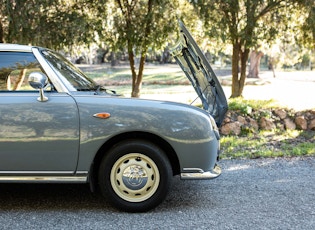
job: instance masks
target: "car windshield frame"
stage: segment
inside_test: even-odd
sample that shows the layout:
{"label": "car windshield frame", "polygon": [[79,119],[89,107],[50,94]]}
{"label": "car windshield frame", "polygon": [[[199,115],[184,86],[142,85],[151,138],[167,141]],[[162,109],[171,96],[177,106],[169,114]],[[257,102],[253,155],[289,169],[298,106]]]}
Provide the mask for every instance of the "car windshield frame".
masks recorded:
{"label": "car windshield frame", "polygon": [[98,88],[98,84],[91,79],[87,76],[77,67],[73,64],[67,59],[60,54],[51,50],[45,49],[44,49],[40,51],[42,56],[43,56],[49,65],[54,71],[66,86],[67,87],[69,91],[94,91]]}

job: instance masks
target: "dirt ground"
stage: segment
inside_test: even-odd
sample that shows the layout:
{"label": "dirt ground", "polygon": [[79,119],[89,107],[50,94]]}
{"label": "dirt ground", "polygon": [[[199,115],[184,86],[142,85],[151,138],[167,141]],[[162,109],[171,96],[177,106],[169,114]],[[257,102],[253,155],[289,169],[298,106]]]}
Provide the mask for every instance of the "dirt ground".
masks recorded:
{"label": "dirt ground", "polygon": [[[306,71],[284,72],[276,72],[276,78],[273,78],[272,72],[268,71],[260,73],[261,81],[256,82],[262,85],[246,85],[244,89],[244,93],[243,95],[245,99],[251,99],[266,100],[273,99],[277,101],[280,105],[297,110],[315,109],[315,71]],[[226,95],[230,95],[227,92]]]}

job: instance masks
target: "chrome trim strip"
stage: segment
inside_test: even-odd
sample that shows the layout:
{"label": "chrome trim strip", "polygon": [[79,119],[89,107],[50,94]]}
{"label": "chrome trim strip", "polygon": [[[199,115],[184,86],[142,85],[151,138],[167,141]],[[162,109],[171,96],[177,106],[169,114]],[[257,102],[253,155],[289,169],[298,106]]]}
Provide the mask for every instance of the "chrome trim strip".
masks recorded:
{"label": "chrome trim strip", "polygon": [[76,175],[88,175],[88,171],[76,171]]}
{"label": "chrome trim strip", "polygon": [[3,183],[3,182],[14,183],[18,182],[23,183],[29,182],[34,183],[87,183],[87,176],[61,176],[57,177],[59,176],[0,176],[0,182]]}
{"label": "chrome trim strip", "polygon": [[[74,175],[74,172],[72,171],[0,171],[0,176],[5,174],[8,175],[17,175],[15,174],[23,175],[27,174],[40,175],[49,175],[47,174],[54,175]],[[81,172],[80,172],[81,174],[85,172]],[[87,173],[87,172],[84,173],[88,174]]]}
{"label": "chrome trim strip", "polygon": [[88,171],[77,171],[75,175],[73,171],[58,171],[60,172],[52,171],[0,171],[0,182],[16,183],[17,182],[24,183],[28,182],[41,183],[87,183],[88,181]]}
{"label": "chrome trim strip", "polygon": [[23,45],[13,44],[4,43],[0,43],[0,47],[1,51],[18,52],[31,52],[32,46]]}
{"label": "chrome trim strip", "polygon": [[216,165],[213,170],[205,172],[201,169],[197,168],[185,168],[182,170],[186,171],[190,171],[188,172],[182,172],[180,175],[181,179],[186,180],[197,180],[208,179],[212,179],[216,178],[221,175],[222,171],[220,167],[221,166]]}
{"label": "chrome trim strip", "polygon": [[204,172],[202,169],[198,168],[183,168],[183,171],[196,172],[200,172],[200,173]]}

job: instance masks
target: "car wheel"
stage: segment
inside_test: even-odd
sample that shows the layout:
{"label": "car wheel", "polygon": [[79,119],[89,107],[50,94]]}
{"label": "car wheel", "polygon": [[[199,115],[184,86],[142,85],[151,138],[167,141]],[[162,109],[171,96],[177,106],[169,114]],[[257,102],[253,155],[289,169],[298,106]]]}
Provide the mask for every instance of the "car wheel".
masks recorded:
{"label": "car wheel", "polygon": [[102,194],[105,197],[118,208],[125,211],[134,212],[141,212],[149,210],[155,207],[163,201],[167,194],[170,185],[172,174],[171,166],[164,152],[158,147],[150,142],[137,140],[127,140],[116,145],[104,156],[99,169],[99,183]]}

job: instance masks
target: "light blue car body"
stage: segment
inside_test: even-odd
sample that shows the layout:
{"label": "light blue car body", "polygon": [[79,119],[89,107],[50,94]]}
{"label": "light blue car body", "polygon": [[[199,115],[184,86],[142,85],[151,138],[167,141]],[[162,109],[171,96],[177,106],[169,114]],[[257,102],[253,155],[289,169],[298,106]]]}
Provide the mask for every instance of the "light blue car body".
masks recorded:
{"label": "light blue car body", "polygon": [[[56,53],[45,48],[8,44],[0,44],[0,182],[66,182],[94,184],[94,180],[101,160],[109,149],[124,140],[131,139],[141,139],[155,144],[164,151],[171,165],[174,176],[179,174],[182,179],[209,179],[216,178],[221,174],[221,170],[217,163],[219,158],[220,142],[218,127],[221,123],[227,108],[226,99],[221,87],[210,66],[197,46],[190,41],[190,35],[181,24],[182,37],[172,51],[174,56],[192,83],[201,99],[205,109],[184,104],[154,100],[148,100],[122,97],[112,92],[108,92],[101,87],[87,90],[79,87],[86,85],[90,87],[94,83],[86,78],[83,73]],[[185,50],[191,50],[187,57],[181,53]],[[200,89],[200,78],[204,77],[205,72],[207,77],[203,81]],[[206,91],[209,86],[211,91]]]}

